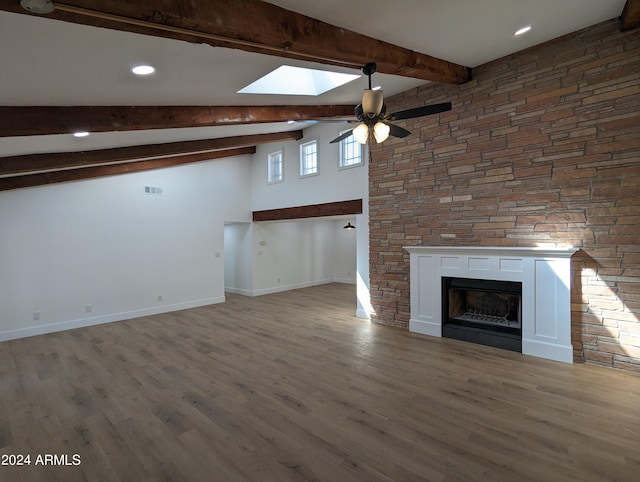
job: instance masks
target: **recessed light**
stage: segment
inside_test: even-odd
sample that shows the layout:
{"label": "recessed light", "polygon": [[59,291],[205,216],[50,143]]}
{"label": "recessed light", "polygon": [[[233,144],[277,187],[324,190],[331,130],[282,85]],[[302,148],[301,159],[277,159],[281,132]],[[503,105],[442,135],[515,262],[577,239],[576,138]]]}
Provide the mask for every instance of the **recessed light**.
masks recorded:
{"label": "recessed light", "polygon": [[514,36],[519,36],[524,34],[530,31],[532,27],[530,26],[526,26],[518,30],[514,33]]}
{"label": "recessed light", "polygon": [[74,132],[73,135],[74,137],[79,138],[86,137],[90,135],[90,133],[86,131],[76,131],[78,132]]}
{"label": "recessed light", "polygon": [[155,68],[153,66],[149,65],[138,65],[131,68],[131,72],[136,75],[143,76],[149,75],[154,73],[155,72]]}

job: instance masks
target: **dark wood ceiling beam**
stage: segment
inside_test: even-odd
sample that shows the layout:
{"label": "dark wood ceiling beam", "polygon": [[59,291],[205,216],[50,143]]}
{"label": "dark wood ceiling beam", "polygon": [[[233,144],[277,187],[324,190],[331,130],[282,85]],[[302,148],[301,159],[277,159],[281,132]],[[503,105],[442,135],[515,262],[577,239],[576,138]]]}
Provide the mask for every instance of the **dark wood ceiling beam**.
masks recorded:
{"label": "dark wood ceiling beam", "polygon": [[362,214],[362,199],[353,200],[301,206],[267,210],[253,212],[253,222],[268,221],[274,221],[311,218],[320,217],[348,215]]}
{"label": "dark wood ceiling beam", "polygon": [[629,30],[640,26],[640,0],[627,0],[621,16],[621,30]]}
{"label": "dark wood ceiling beam", "polygon": [[0,158],[0,175],[8,175],[38,171],[63,169],[126,161],[145,158],[154,158],[179,154],[216,151],[222,149],[255,146],[260,144],[301,139],[303,135],[301,130],[283,132],[230,137],[215,139],[177,142],[78,152],[50,153],[25,155]]}
{"label": "dark wood ceiling beam", "polygon": [[79,131],[101,132],[198,127],[294,121],[350,118],[354,116],[354,105],[327,105],[305,106],[281,105],[279,106],[0,106],[0,137],[16,136],[63,134]]}
{"label": "dark wood ceiling beam", "polygon": [[192,163],[255,153],[256,147],[245,147],[204,153],[189,154],[164,158],[82,168],[31,174],[0,178],[0,191],[10,190],[73,181],[123,174],[138,172]]}
{"label": "dark wood ceiling beam", "polygon": [[[71,0],[64,2],[55,2],[57,9],[46,17],[65,21],[218,46],[238,49],[270,55],[306,60],[358,69],[370,62],[376,62],[379,72],[448,83],[462,83],[471,79],[471,72],[469,68],[331,25],[260,0],[217,0],[213,2],[199,2],[179,0],[149,0],[145,2],[132,2],[128,0]],[[26,14],[16,0],[0,0],[0,9]]]}

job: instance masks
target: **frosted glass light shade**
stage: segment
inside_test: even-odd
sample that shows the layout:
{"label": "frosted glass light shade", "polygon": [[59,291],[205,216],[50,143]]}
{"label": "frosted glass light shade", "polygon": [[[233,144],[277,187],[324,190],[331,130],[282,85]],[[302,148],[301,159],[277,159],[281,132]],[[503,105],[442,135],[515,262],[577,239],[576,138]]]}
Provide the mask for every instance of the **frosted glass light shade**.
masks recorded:
{"label": "frosted glass light shade", "polygon": [[353,129],[353,135],[356,140],[360,143],[362,144],[366,144],[368,138],[368,134],[369,130],[367,125],[363,123],[362,123],[357,126],[357,127]]}
{"label": "frosted glass light shade", "polygon": [[382,122],[377,122],[374,127],[374,136],[377,143],[381,143],[385,141],[389,136],[390,131],[390,127],[386,124]]}
{"label": "frosted glass light shade", "polygon": [[383,106],[383,94],[382,90],[373,90],[365,89],[363,95],[362,101],[362,105],[364,112],[369,118],[373,118],[380,114]]}

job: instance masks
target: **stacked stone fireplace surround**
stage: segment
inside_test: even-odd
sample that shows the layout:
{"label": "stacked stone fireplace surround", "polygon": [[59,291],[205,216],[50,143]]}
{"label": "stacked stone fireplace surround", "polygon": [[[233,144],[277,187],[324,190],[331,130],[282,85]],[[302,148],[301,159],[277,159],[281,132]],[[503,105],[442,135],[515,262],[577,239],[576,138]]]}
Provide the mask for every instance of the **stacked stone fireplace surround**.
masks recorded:
{"label": "stacked stone fireplace surround", "polygon": [[640,372],[640,166],[640,28],[622,33],[615,19],[473,69],[474,80],[462,85],[430,84],[386,100],[387,112],[450,100],[454,106],[450,112],[403,122],[413,135],[370,146],[370,279],[374,321],[408,328],[410,316],[409,254],[402,246],[572,246],[580,250],[572,257],[571,296],[571,342],[574,360]]}

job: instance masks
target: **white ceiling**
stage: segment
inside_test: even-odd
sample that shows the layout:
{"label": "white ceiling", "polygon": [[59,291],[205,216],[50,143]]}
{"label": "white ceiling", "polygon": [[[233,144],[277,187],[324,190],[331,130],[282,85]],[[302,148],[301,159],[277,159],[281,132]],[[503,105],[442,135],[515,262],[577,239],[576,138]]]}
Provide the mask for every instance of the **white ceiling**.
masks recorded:
{"label": "white ceiling", "polygon": [[[40,17],[0,12],[0,57],[3,67],[0,76],[0,105],[13,106],[44,105],[244,105],[271,104],[357,104],[366,85],[364,77],[317,97],[236,94],[236,91],[283,64],[358,73],[353,70],[282,58],[60,22]],[[597,23],[620,16],[626,0],[321,0],[273,0],[274,4],[381,40],[470,67],[474,67],[509,54]],[[93,149],[117,146],[197,139],[304,128],[306,124],[284,124],[256,125],[129,132],[97,133],[80,140],[68,135],[0,138],[0,157],[27,153]],[[386,97],[423,84],[421,80],[375,73],[374,83],[382,85]],[[134,78],[128,68],[137,63],[151,63],[158,72],[149,78]],[[515,30],[527,24],[534,26],[531,32],[521,37],[512,37]]]}

